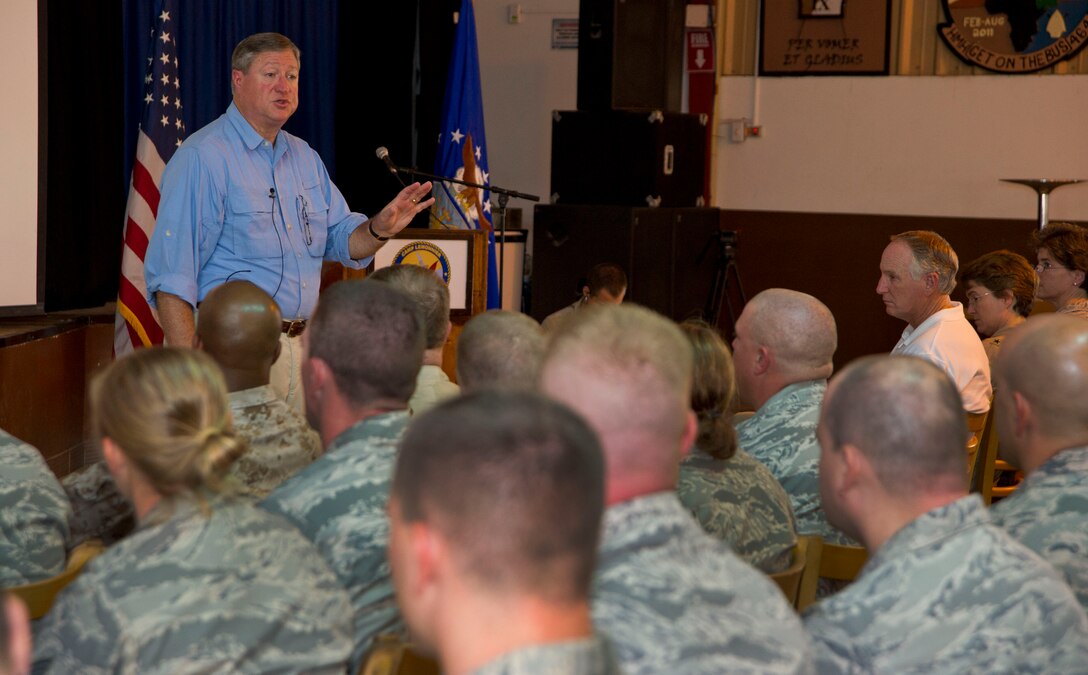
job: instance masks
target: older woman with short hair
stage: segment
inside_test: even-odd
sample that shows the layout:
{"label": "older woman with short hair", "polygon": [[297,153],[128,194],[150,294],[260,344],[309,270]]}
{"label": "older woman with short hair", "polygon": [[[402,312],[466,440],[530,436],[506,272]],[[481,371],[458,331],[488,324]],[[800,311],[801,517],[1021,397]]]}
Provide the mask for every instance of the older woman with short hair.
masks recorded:
{"label": "older woman with short hair", "polygon": [[997,356],[1002,341],[1009,331],[1024,321],[1031,312],[1038,282],[1035,271],[1027,259],[1006,249],[985,254],[967,264],[960,272],[960,281],[964,288],[966,299],[966,313],[983,339],[983,345],[991,364]]}
{"label": "older woman with short hair", "polygon": [[34,672],[70,673],[87,671],[157,673],[236,672],[343,672],[351,647],[353,619],[348,597],[314,547],[285,521],[220,491],[221,478],[246,445],[233,431],[226,387],[217,365],[205,354],[190,350],[151,347],[114,362],[93,384],[91,396],[94,425],[109,469],[122,495],[134,505],[138,529],[91,562],[81,576],[61,595],[37,633]]}
{"label": "older woman with short hair", "polygon": [[1036,249],[1038,263],[1036,267],[1039,278],[1038,298],[1052,303],[1058,312],[1088,319],[1088,229],[1071,223],[1055,222],[1034,233],[1032,242]]}

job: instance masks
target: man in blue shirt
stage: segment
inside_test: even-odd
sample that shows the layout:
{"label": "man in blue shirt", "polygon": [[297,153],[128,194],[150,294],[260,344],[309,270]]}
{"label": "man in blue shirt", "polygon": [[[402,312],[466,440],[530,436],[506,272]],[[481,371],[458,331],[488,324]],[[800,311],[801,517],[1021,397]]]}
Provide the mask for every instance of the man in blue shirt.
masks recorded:
{"label": "man in blue shirt", "polygon": [[272,383],[289,401],[297,400],[299,349],[297,338],[316,305],[323,259],[356,269],[364,268],[384,241],[405,227],[414,216],[431,205],[430,183],[406,186],[374,219],[350,211],[341,193],[331,181],[319,155],[303,141],[281,129],[298,106],[299,49],[286,36],[260,32],[245,39],[233,50],[231,79],[233,99],[225,114],[190,136],[164,169],[157,224],[144,261],[149,301],[157,308],[167,344],[191,346],[195,330],[194,309],[210,290],[230,279],[249,280],[274,297],[284,317],[284,353],[273,372]]}

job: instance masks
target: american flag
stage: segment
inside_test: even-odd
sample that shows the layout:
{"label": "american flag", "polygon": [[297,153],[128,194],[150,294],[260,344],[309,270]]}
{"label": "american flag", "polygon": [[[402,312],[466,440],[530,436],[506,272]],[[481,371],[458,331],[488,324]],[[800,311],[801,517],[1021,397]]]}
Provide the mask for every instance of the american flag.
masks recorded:
{"label": "american flag", "polygon": [[152,42],[145,77],[145,111],[139,131],[127,205],[121,275],[115,323],[114,353],[117,357],[140,347],[163,344],[163,333],[156,313],[147,302],[144,275],[144,258],[155,225],[160,196],[159,188],[164,167],[184,138],[185,130],[182,114],[176,43],[175,0],[162,0],[151,34]]}

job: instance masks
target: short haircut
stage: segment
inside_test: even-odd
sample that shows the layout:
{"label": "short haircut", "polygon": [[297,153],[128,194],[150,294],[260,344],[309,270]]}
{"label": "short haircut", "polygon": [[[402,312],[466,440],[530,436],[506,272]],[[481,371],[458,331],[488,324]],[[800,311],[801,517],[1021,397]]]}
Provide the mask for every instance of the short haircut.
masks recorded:
{"label": "short haircut", "polygon": [[931,272],[936,272],[938,277],[938,290],[943,294],[950,294],[955,286],[958,267],[958,257],[948,242],[937,233],[930,231],[908,231],[891,236],[890,241],[900,241],[907,245],[913,255],[912,277],[916,279]]}
{"label": "short haircut", "polygon": [[[691,346],[674,322],[648,309],[632,304],[615,305],[601,304],[579,310],[579,320],[566,323],[551,337],[542,366],[542,380],[546,384],[554,377],[570,389],[579,401],[571,406],[587,419],[601,437],[609,455],[610,471],[675,471],[679,459],[670,441],[681,438],[689,419],[693,360]],[[617,434],[628,440],[647,439],[640,447],[628,442],[612,445],[608,439]]]}
{"label": "short haircut", "polygon": [[542,328],[534,319],[522,313],[500,310],[492,310],[473,317],[466,323],[457,340],[457,368],[458,383],[464,391],[488,388],[505,388],[510,389],[535,387],[546,342]]}
{"label": "short haircut", "polygon": [[212,289],[201,304],[197,320],[196,331],[204,349],[225,369],[252,369],[269,366],[275,360],[282,328],[281,312],[272,297],[252,282],[235,279]]}
{"label": "short haircut", "polygon": [[421,266],[408,264],[399,264],[385,267],[374,272],[369,278],[389,284],[402,291],[416,303],[424,322],[427,350],[441,347],[445,342],[450,319],[450,297],[448,287],[438,274]]}
{"label": "short haircut", "polygon": [[300,64],[300,50],[290,39],[281,34],[273,32],[266,32],[250,35],[239,42],[232,53],[231,64],[232,70],[247,72],[254,58],[259,54],[267,52],[279,52],[288,50],[292,51],[296,59]]}
{"label": "short haircut", "polygon": [[694,363],[691,406],[697,417],[698,423],[696,447],[718,459],[728,459],[735,454],[737,442],[732,420],[737,408],[737,394],[734,365],[731,352],[715,328],[699,320],[688,320],[679,326],[690,342],[693,350]]}
{"label": "short haircut", "polygon": [[1019,332],[1015,341],[1003,346],[995,373],[995,389],[1000,397],[1018,392],[1030,402],[1038,418],[1041,431],[1050,437],[1071,438],[1085,438],[1088,434],[1088,322],[1082,318],[1058,314],[1034,316],[1015,330]]}
{"label": "short haircut", "polygon": [[202,488],[216,490],[229,467],[246,449],[245,440],[235,435],[226,387],[220,370],[209,355],[190,349],[157,347],[139,350],[116,361],[94,379],[91,392],[92,417],[97,436],[110,438],[162,496],[170,496],[185,493],[199,494]]}
{"label": "short haircut", "polygon": [[360,406],[377,401],[407,402],[414,391],[424,352],[424,338],[422,324],[417,306],[406,294],[389,284],[367,280],[346,280],[331,285],[320,295],[317,307],[307,327],[308,356],[323,360],[330,368],[338,388],[353,405]]}
{"label": "short haircut", "polygon": [[401,443],[391,491],[406,522],[428,522],[449,540],[458,569],[486,587],[540,596],[559,603],[586,599],[595,564],[604,499],[604,462],[598,440],[586,423],[566,407],[535,393],[483,391],[451,399],[414,418]]}
{"label": "short haircut", "polygon": [[866,357],[854,361],[835,378],[824,401],[823,420],[827,436],[836,451],[847,444],[857,447],[870,461],[882,486],[890,493],[904,496],[925,491],[932,486],[951,486],[966,489],[966,444],[968,431],[960,395],[955,385],[943,370],[923,359],[914,356],[883,355]]}
{"label": "short haircut", "polygon": [[1052,222],[1042,229],[1033,232],[1031,244],[1037,249],[1046,247],[1055,260],[1064,267],[1071,270],[1077,270],[1085,272],[1085,279],[1079,286],[1083,289],[1088,289],[1088,229],[1082,226],[1066,222]]}
{"label": "short haircut", "polygon": [[982,255],[964,266],[960,273],[960,281],[966,291],[967,283],[974,283],[984,287],[995,296],[1014,299],[1012,308],[1019,316],[1027,317],[1031,313],[1037,288],[1038,279],[1033,267],[1025,257],[1007,250],[999,250]]}
{"label": "short haircut", "polygon": [[618,265],[611,263],[599,263],[592,268],[587,278],[587,284],[591,296],[597,296],[601,290],[605,290],[615,298],[626,290],[628,283],[627,277],[623,269]]}
{"label": "short haircut", "polygon": [[788,374],[796,374],[807,379],[829,378],[833,368],[833,357],[837,347],[837,326],[831,311],[818,299],[808,294],[788,289],[772,288],[760,292],[745,306],[745,313],[749,314],[752,337],[757,344],[770,346],[781,370]]}

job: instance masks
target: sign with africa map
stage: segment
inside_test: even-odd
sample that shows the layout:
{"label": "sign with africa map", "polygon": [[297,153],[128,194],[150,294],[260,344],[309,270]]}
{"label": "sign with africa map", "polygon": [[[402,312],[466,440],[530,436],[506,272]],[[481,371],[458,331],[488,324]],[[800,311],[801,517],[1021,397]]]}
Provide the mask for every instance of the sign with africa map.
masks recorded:
{"label": "sign with africa map", "polygon": [[1016,74],[1038,71],[1075,55],[1088,41],[1088,0],[943,0],[948,22],[937,27],[946,44],[964,61],[995,72]]}

